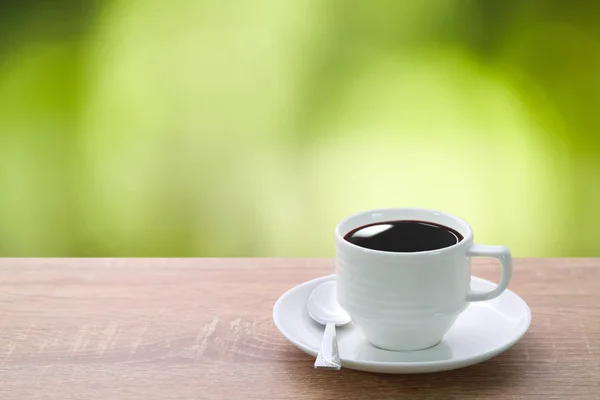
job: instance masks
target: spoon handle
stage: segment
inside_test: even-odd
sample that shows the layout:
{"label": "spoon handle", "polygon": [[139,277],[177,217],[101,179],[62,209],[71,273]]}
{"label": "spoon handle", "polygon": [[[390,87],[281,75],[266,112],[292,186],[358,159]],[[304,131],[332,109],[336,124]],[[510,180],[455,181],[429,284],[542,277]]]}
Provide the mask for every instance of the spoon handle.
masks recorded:
{"label": "spoon handle", "polygon": [[338,349],[335,324],[333,323],[326,323],[324,334],[322,341],[321,347],[314,364],[315,368],[333,369],[337,370],[341,369],[341,363]]}

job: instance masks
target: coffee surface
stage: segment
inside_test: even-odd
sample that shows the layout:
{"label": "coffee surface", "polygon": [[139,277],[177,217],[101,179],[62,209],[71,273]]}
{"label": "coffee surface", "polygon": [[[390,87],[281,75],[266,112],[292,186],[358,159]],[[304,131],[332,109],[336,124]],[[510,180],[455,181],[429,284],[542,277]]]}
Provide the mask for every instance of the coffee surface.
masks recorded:
{"label": "coffee surface", "polygon": [[425,221],[405,220],[398,220],[396,221],[390,221],[380,222],[359,227],[347,233],[344,237],[345,240],[360,247],[381,251],[405,253],[428,251],[445,248],[456,244],[463,240],[463,236],[455,230],[443,225]]}

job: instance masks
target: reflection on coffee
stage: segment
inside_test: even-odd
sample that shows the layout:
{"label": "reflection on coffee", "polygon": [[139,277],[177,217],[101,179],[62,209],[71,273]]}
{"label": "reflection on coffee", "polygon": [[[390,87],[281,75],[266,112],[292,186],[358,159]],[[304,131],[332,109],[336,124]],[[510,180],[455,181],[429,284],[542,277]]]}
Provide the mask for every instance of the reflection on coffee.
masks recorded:
{"label": "reflection on coffee", "polygon": [[454,245],[463,240],[463,236],[457,231],[449,227],[431,222],[410,220],[400,220],[396,221],[388,221],[375,223],[359,227],[347,233],[344,237],[345,240],[351,243],[364,248],[375,250],[391,252],[420,252],[440,249]]}

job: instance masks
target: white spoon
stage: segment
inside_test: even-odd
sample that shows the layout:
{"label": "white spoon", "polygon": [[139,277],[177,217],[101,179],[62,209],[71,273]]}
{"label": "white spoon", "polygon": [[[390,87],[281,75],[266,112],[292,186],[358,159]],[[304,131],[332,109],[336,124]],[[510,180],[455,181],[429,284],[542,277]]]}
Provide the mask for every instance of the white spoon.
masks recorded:
{"label": "white spoon", "polygon": [[325,326],[324,335],[320,349],[314,365],[315,368],[340,369],[341,363],[337,344],[336,331],[336,326],[342,326],[348,324],[351,320],[350,316],[341,308],[336,299],[336,281],[328,281],[321,284],[314,289],[309,297],[307,306],[309,315],[317,322]]}

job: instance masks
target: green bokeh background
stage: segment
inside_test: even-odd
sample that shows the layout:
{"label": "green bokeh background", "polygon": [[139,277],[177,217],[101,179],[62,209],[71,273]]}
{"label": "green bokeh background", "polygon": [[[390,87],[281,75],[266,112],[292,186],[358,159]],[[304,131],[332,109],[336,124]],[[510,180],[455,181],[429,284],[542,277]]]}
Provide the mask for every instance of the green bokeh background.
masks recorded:
{"label": "green bokeh background", "polygon": [[476,242],[509,246],[515,256],[600,256],[600,37],[600,2],[548,0],[544,1],[424,0],[417,1],[265,0],[138,0],[41,2],[29,0],[0,5],[0,256],[333,256],[333,230],[337,221],[354,212],[381,207],[419,206],[445,210],[465,219],[474,227]]}

